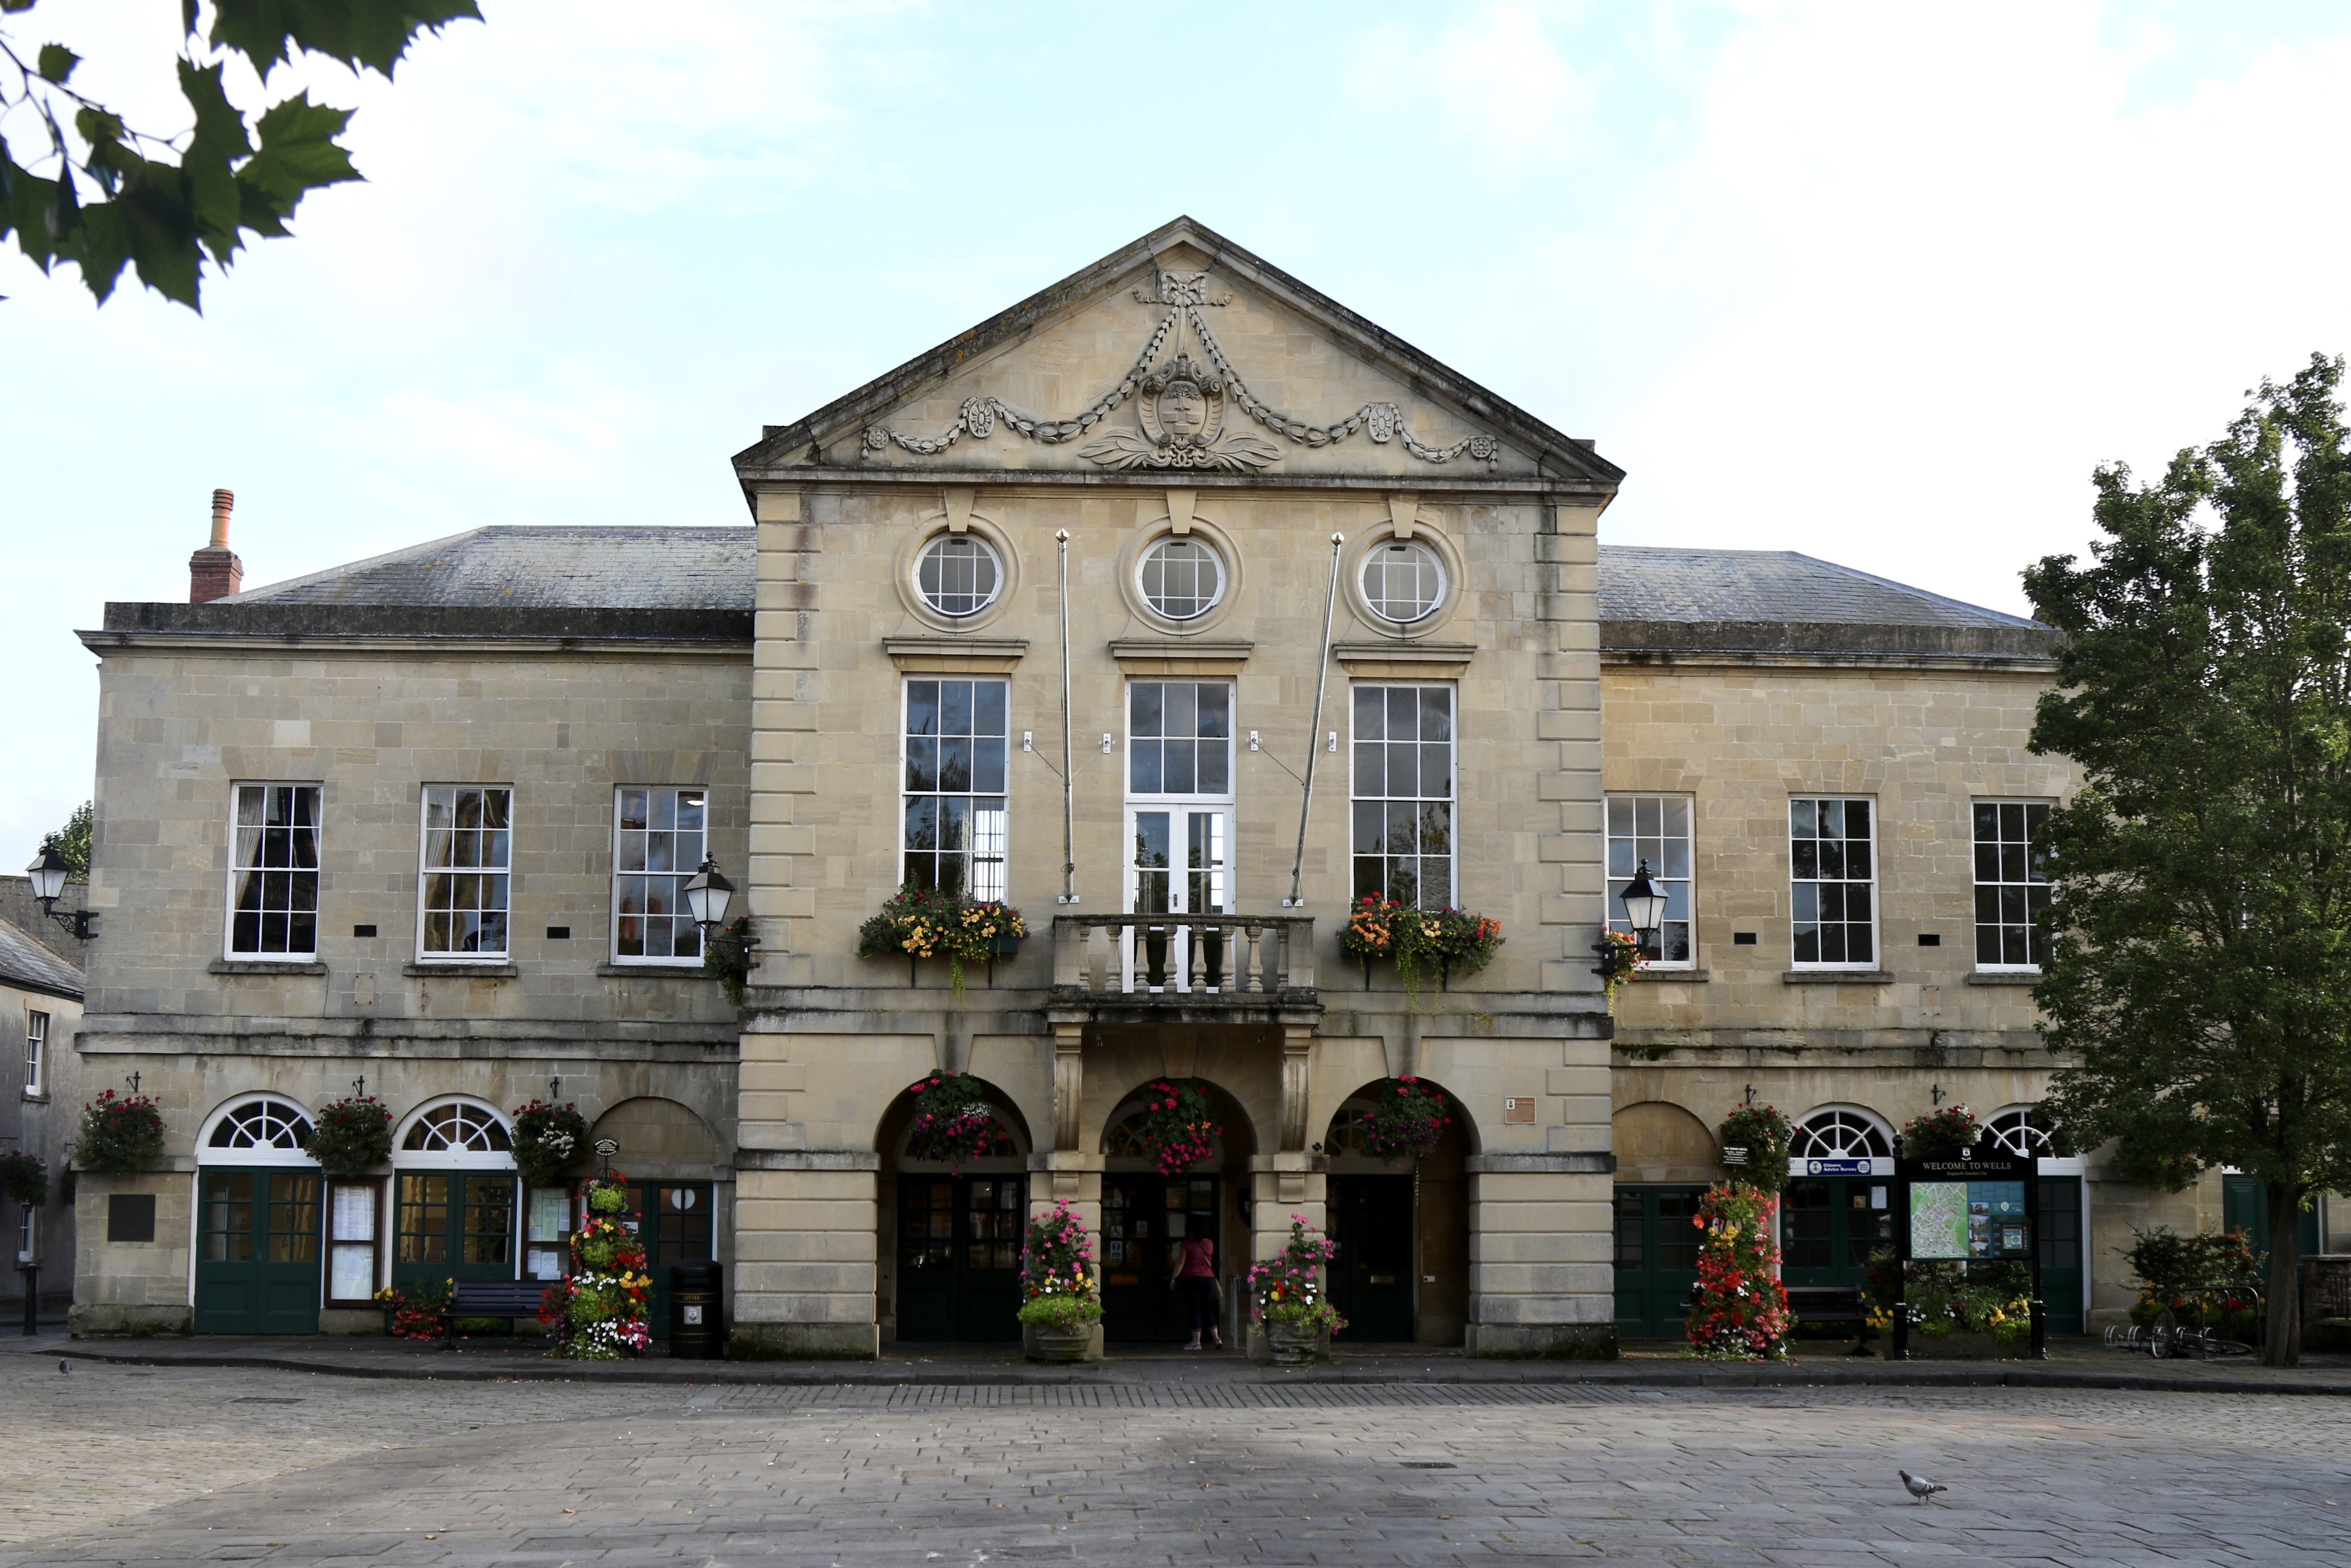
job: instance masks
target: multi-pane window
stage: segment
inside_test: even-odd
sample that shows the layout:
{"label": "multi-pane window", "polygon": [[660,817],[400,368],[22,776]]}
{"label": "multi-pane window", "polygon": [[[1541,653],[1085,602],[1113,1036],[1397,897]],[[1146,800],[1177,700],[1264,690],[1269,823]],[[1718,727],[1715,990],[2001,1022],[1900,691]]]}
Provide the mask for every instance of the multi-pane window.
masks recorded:
{"label": "multi-pane window", "polygon": [[905,682],[903,882],[919,888],[937,888],[985,899],[1001,899],[1005,892],[1008,682],[922,678]]}
{"label": "multi-pane window", "polygon": [[1212,547],[1196,538],[1173,538],[1155,542],[1145,551],[1139,570],[1144,598],[1155,612],[1172,620],[1189,620],[1203,614],[1222,598],[1225,577],[1224,562]]}
{"label": "multi-pane window", "polygon": [[2044,841],[2049,805],[2011,801],[1977,801],[1973,807],[1977,964],[1983,968],[2022,968],[2041,967],[2047,956],[2048,937],[2039,920],[2052,901]]}
{"label": "multi-pane window", "polygon": [[1446,588],[1443,564],[1433,550],[1415,542],[1391,542],[1373,547],[1364,559],[1362,580],[1364,600],[1375,614],[1402,625],[1424,619],[1441,606]]}
{"label": "multi-pane window", "polygon": [[306,957],[315,954],[319,883],[320,786],[313,785],[238,785],[235,791],[235,822],[232,844],[229,953],[233,956]]}
{"label": "multi-pane window", "polygon": [[1652,962],[1660,967],[1687,967],[1694,962],[1692,883],[1692,800],[1681,795],[1610,795],[1606,801],[1607,857],[1609,929],[1630,932],[1621,899],[1637,871],[1646,864],[1654,887],[1667,896],[1667,911],[1657,933]]}
{"label": "multi-pane window", "polygon": [[698,959],[702,952],[701,935],[686,909],[682,890],[705,856],[706,794],[703,789],[624,788],[616,791],[613,908],[615,956],[622,962]]}
{"label": "multi-pane window", "polygon": [[424,789],[420,881],[421,950],[427,956],[471,958],[502,956],[507,953],[510,883],[511,790],[499,786],[430,786]]}
{"label": "multi-pane window", "polygon": [[1873,803],[1866,799],[1799,798],[1791,800],[1791,862],[1793,962],[1799,966],[1870,967],[1876,958]]}
{"label": "multi-pane window", "polygon": [[923,551],[917,566],[917,585],[925,601],[938,613],[959,618],[976,613],[995,601],[1003,575],[994,550],[987,543],[972,536],[944,535],[933,540]]}
{"label": "multi-pane window", "polygon": [[28,1010],[25,1060],[24,1095],[37,1097],[46,1093],[46,1056],[51,1015],[40,1010]]}
{"label": "multi-pane window", "polygon": [[1232,688],[1226,683],[1136,681],[1130,685],[1129,745],[1130,794],[1226,797],[1231,795]]}
{"label": "multi-pane window", "polygon": [[1407,906],[1435,910],[1450,906],[1454,897],[1454,693],[1450,685],[1357,685],[1353,693],[1353,897],[1382,894]]}

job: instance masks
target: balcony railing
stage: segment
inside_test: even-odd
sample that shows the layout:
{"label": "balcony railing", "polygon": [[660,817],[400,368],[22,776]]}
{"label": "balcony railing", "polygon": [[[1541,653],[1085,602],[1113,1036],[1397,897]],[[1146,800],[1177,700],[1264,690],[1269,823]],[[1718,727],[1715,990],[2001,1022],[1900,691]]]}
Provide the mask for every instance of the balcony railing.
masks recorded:
{"label": "balcony railing", "polygon": [[1054,924],[1054,985],[1096,995],[1178,995],[1235,998],[1314,988],[1312,917],[1209,915],[1057,915]]}

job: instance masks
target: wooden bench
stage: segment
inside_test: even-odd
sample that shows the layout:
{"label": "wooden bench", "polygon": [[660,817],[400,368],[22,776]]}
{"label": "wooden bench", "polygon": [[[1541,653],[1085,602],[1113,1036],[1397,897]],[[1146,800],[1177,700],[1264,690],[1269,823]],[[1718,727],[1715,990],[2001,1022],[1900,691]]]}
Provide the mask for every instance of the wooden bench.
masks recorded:
{"label": "wooden bench", "polygon": [[1855,1325],[1856,1340],[1851,1354],[1865,1355],[1875,1354],[1865,1347],[1874,1332],[1867,1323],[1867,1300],[1862,1288],[1856,1284],[1792,1285],[1784,1286],[1792,1312],[1800,1323],[1851,1323]]}
{"label": "wooden bench", "polygon": [[457,1281],[444,1312],[444,1336],[454,1335],[455,1322],[460,1318],[481,1317],[502,1319],[510,1326],[516,1319],[537,1317],[551,1282],[543,1281]]}

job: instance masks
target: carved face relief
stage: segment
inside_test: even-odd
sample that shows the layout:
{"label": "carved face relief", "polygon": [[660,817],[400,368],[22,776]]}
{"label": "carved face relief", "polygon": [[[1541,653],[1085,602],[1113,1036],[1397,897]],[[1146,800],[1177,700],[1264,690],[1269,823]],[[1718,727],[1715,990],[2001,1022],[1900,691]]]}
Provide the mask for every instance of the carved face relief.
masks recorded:
{"label": "carved face relief", "polygon": [[1205,434],[1208,415],[1207,402],[1200,388],[1190,380],[1178,379],[1170,382],[1159,395],[1156,411],[1161,426],[1169,437],[1177,444],[1193,444]]}

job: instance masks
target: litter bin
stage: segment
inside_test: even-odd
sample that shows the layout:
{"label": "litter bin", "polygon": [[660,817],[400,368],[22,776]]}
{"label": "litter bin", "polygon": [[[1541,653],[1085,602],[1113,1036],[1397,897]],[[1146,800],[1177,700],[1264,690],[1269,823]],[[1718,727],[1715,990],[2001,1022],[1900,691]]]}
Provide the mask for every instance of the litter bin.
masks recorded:
{"label": "litter bin", "polygon": [[669,1316],[668,1337],[672,1359],[723,1359],[726,1344],[723,1322],[722,1266],[714,1260],[670,1265]]}

